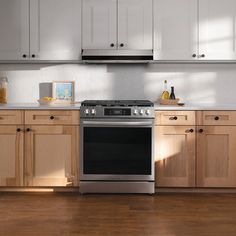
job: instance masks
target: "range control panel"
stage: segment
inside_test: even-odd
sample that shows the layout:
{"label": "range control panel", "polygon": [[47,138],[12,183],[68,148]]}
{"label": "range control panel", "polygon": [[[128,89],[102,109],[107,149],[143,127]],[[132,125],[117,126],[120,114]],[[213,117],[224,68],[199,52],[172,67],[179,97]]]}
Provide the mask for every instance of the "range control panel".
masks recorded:
{"label": "range control panel", "polygon": [[82,106],[80,110],[80,116],[83,117],[88,117],[93,118],[91,117],[100,118],[106,118],[104,117],[111,118],[118,118],[122,117],[131,118],[154,118],[155,116],[154,108],[152,107],[105,107],[101,107],[97,106],[93,107],[89,106],[90,107]]}

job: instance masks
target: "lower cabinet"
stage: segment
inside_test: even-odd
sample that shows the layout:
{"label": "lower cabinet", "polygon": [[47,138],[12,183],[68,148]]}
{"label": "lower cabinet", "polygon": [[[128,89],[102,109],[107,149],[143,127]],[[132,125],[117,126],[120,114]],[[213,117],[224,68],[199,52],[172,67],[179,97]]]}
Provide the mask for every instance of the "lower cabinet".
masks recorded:
{"label": "lower cabinet", "polygon": [[9,125],[1,125],[0,128],[0,186],[19,186],[23,185],[23,161],[24,143],[24,139],[23,126]]}
{"label": "lower cabinet", "polygon": [[25,186],[73,186],[78,184],[78,146],[79,142],[78,138],[79,130],[79,126],[48,125],[46,126],[35,125],[31,126],[26,126],[25,141],[25,169],[24,173],[25,177]]}
{"label": "lower cabinet", "polygon": [[193,126],[185,127],[187,126],[155,126],[155,156],[156,178],[156,186],[161,187],[195,187],[195,127]]}
{"label": "lower cabinet", "polygon": [[202,126],[198,127],[197,140],[197,185],[199,187],[236,187],[236,126]]}

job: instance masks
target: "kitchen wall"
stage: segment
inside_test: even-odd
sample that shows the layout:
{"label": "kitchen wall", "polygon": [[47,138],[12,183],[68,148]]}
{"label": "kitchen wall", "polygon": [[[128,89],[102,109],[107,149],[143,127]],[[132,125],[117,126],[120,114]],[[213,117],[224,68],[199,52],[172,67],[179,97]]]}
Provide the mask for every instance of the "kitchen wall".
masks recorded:
{"label": "kitchen wall", "polygon": [[57,80],[72,80],[76,81],[75,96],[76,94],[76,101],[80,101],[86,99],[149,99],[155,102],[160,95],[163,88],[163,81],[167,78],[169,85],[175,86],[177,96],[187,103],[219,103],[223,104],[236,102],[236,65],[230,64],[165,64],[135,65],[40,65],[3,65],[0,65],[0,76],[7,76],[9,80],[9,102],[16,103],[21,102],[25,102],[29,103],[36,102],[39,97],[39,84],[45,83]]}

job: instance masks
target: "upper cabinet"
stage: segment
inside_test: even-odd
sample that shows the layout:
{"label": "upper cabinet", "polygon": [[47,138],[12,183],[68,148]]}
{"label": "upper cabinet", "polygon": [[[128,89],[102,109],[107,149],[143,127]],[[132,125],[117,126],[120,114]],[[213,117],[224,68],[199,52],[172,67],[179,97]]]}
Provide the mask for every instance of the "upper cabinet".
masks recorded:
{"label": "upper cabinet", "polygon": [[116,7],[117,9],[116,0],[99,0],[101,1],[93,0],[87,0],[83,2],[83,9],[82,13],[83,17],[83,49],[107,49],[114,48],[116,44],[117,36],[116,24],[117,14]]}
{"label": "upper cabinet", "polygon": [[198,33],[197,22],[198,17],[197,14],[197,6],[198,8],[197,0],[154,0],[154,23],[155,27],[154,36],[154,56],[156,60],[187,60],[196,59],[198,51],[197,38]]}
{"label": "upper cabinet", "polygon": [[199,0],[199,53],[202,59],[219,60],[231,59],[234,60],[236,59],[236,0]]}
{"label": "upper cabinet", "polygon": [[235,46],[236,42],[236,30],[235,26],[236,22],[236,0],[227,0],[223,1],[219,0],[154,0],[154,33],[155,37],[154,46],[154,56],[156,60],[235,60],[236,58]]}
{"label": "upper cabinet", "polygon": [[79,60],[81,52],[81,0],[30,0],[30,58],[38,60]]}
{"label": "upper cabinet", "polygon": [[153,45],[152,34],[153,30],[152,23],[153,19],[152,8],[152,0],[99,0],[101,1],[93,0],[84,0],[83,3],[83,42],[82,49],[87,49],[152,49]]}
{"label": "upper cabinet", "polygon": [[81,0],[2,0],[0,2],[0,60],[76,60],[80,59],[81,49]]}
{"label": "upper cabinet", "polygon": [[29,0],[1,0],[0,3],[0,60],[17,60],[24,59],[22,55],[29,55],[29,13],[28,9],[29,5]]}

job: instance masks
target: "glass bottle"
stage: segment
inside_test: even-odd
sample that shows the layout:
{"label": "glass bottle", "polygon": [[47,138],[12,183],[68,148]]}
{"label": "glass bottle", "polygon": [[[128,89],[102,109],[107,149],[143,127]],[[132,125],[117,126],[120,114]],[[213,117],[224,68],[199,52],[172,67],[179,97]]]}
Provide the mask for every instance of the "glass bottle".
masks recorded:
{"label": "glass bottle", "polygon": [[170,99],[175,100],[175,98],[174,87],[172,85],[171,90]]}
{"label": "glass bottle", "polygon": [[4,104],[7,103],[7,93],[8,81],[6,77],[0,77],[0,104]]}
{"label": "glass bottle", "polygon": [[169,99],[169,94],[167,86],[167,80],[165,80],[164,83],[164,89],[161,96],[161,99]]}

